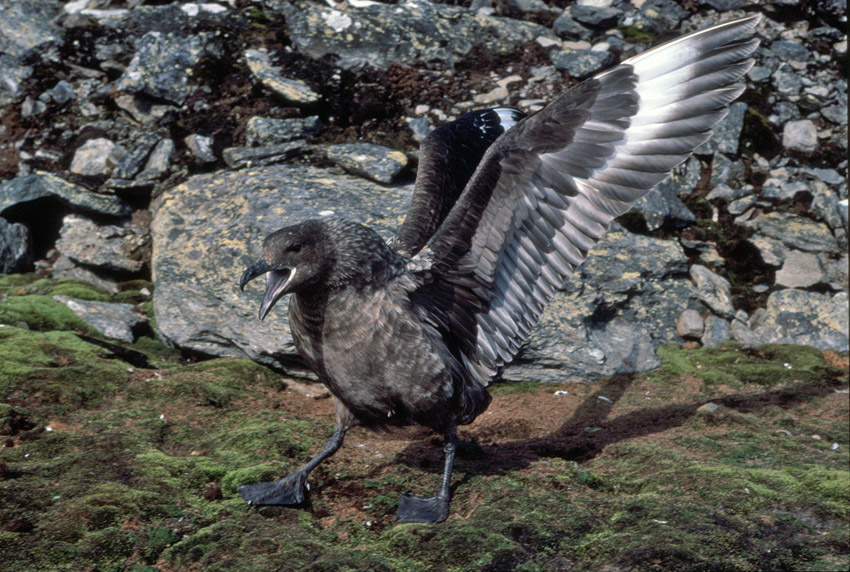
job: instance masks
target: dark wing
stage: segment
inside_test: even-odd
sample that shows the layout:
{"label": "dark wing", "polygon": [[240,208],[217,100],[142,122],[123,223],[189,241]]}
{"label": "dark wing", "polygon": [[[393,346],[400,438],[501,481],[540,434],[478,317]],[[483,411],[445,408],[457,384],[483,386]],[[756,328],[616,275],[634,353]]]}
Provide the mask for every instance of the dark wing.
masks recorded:
{"label": "dark wing", "polygon": [[430,269],[422,272],[424,282],[412,299],[428,311],[484,383],[493,379],[504,364],[512,359],[556,291],[608,229],[609,223],[660,182],[699,145],[711,136],[711,127],[725,116],[729,104],[745,89],[740,80],[753,64],[750,56],[759,44],[750,35],[760,19],[759,15],[722,24],[678,39],[633,57],[571,89],[537,114],[520,122],[492,145],[451,212],[415,262]]}
{"label": "dark wing", "polygon": [[496,139],[525,116],[520,111],[510,108],[496,108],[468,112],[457,119],[433,130],[421,144],[418,171],[411,203],[404,221],[391,245],[396,249],[413,255],[425,245],[448,214],[476,169],[485,152]]}

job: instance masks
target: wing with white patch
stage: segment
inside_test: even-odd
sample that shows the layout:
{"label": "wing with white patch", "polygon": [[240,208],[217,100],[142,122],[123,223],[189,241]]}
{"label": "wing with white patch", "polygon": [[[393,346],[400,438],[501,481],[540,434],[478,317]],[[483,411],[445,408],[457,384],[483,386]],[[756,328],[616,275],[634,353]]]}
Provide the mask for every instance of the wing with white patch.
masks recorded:
{"label": "wing with white patch", "polygon": [[494,108],[468,112],[453,121],[435,128],[420,145],[419,165],[412,198],[406,217],[396,237],[391,240],[390,245],[397,250],[415,254],[426,244],[448,214],[471,177],[488,148],[497,138],[516,124],[524,115],[520,111],[510,108]]}
{"label": "wing with white patch", "polygon": [[726,115],[730,103],[745,89],[740,80],[753,64],[750,57],[760,42],[750,36],[761,17],[755,16],[729,22],[683,37],[640,54],[576,86],[535,115],[520,122],[490,147],[459,199],[420,257],[431,258],[430,278],[415,294],[460,350],[466,363],[484,381],[492,380],[503,365],[511,360],[568,274],[578,266],[608,228],[610,222],[661,181],[697,147],[711,136],[711,128]]}

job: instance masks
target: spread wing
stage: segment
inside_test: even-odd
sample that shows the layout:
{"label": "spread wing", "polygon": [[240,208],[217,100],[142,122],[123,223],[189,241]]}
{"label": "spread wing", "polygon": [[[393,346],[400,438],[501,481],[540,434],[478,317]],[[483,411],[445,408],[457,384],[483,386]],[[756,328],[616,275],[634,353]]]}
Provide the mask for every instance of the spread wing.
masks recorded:
{"label": "spread wing", "polygon": [[755,15],[690,34],[629,59],[571,89],[534,116],[526,118],[491,145],[451,212],[416,260],[427,263],[422,275],[424,282],[412,299],[423,303],[439,326],[460,350],[464,360],[485,384],[496,377],[501,367],[511,360],[568,274],[578,266],[608,228],[610,222],[661,181],[699,145],[710,137],[712,127],[725,116],[729,104],[745,90],[740,80],[753,64],[750,57],[759,44],[751,35],[760,18]]}
{"label": "spread wing", "polygon": [[414,255],[425,245],[449,213],[487,150],[496,139],[525,116],[520,111],[510,108],[495,108],[473,111],[462,115],[456,120],[436,128],[424,139],[420,147],[419,167],[410,206],[405,219],[391,245],[396,249]]}

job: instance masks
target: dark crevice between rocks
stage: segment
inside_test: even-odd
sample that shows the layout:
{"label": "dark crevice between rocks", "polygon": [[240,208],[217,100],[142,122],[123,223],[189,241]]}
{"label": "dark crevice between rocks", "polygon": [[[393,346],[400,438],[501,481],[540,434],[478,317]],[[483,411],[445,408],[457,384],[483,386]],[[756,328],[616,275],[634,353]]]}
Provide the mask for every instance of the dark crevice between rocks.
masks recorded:
{"label": "dark crevice between rocks", "polygon": [[[104,356],[108,359],[118,359],[138,368],[151,369],[156,369],[156,366],[150,363],[148,356],[138,351],[78,333],[77,337],[86,342],[108,350],[110,352]],[[132,329],[135,338],[142,332],[150,336],[153,332],[148,324],[144,323]]]}

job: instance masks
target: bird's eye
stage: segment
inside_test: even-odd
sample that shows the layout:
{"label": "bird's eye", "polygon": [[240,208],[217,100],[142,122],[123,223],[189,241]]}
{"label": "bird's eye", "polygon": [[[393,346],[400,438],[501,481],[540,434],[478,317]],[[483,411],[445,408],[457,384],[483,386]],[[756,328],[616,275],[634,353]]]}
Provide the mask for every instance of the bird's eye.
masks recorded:
{"label": "bird's eye", "polygon": [[301,248],[301,244],[296,243],[290,245],[285,248],[285,252],[297,253],[300,252]]}

